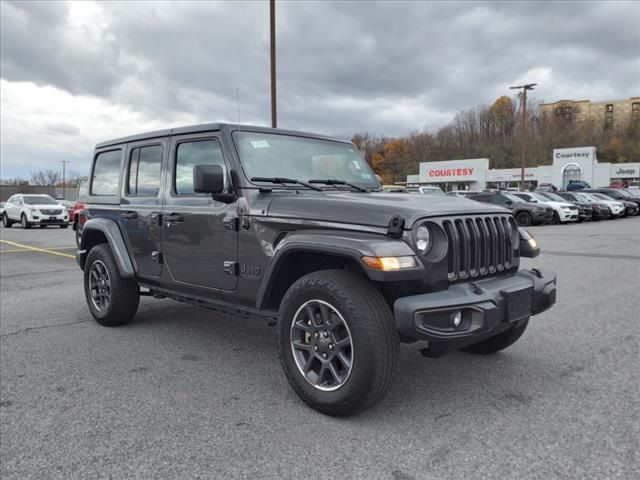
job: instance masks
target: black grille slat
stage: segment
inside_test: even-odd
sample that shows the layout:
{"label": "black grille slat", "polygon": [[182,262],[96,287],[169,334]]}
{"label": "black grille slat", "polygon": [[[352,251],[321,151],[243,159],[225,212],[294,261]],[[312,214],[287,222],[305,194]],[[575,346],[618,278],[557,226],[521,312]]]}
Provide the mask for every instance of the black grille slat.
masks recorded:
{"label": "black grille slat", "polygon": [[476,226],[475,222],[471,219],[467,219],[465,223],[470,237],[470,276],[474,277],[478,276],[479,272],[479,249],[480,251],[478,233],[476,230]]}
{"label": "black grille slat", "polygon": [[515,223],[506,217],[498,216],[475,216],[471,217],[462,217],[443,220],[441,224],[447,237],[448,247],[447,261],[448,271],[448,280],[454,281],[485,276],[509,270],[514,263],[514,249],[512,234]]}

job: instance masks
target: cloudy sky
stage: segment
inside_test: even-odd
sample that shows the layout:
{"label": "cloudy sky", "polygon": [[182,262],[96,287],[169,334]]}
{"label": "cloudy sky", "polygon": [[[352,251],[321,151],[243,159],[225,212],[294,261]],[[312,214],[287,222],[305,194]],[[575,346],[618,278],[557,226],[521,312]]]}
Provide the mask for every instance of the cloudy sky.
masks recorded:
{"label": "cloudy sky", "polygon": [[[566,98],[610,99],[640,95],[640,2],[492,3],[462,2],[277,2],[279,126],[345,136],[358,132],[399,135],[418,129],[434,129],[447,123],[456,111],[492,101],[520,82],[537,82],[536,99],[550,101]],[[2,2],[0,15],[1,137],[1,177],[28,176],[33,169],[60,168],[60,160],[71,160],[71,171],[86,174],[94,143],[110,138],[161,128],[207,122],[238,120],[237,95],[239,91],[241,122],[266,125],[270,122],[268,1],[240,3],[195,2]]]}

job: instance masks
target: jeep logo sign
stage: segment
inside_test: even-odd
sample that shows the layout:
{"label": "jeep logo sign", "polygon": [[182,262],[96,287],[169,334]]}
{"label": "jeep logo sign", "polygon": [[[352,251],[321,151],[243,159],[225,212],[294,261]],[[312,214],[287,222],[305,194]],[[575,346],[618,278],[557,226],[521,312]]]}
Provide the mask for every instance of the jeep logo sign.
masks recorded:
{"label": "jeep logo sign", "polygon": [[610,176],[612,179],[619,178],[636,178],[640,177],[640,164],[636,163],[631,164],[617,165],[611,165],[610,172]]}

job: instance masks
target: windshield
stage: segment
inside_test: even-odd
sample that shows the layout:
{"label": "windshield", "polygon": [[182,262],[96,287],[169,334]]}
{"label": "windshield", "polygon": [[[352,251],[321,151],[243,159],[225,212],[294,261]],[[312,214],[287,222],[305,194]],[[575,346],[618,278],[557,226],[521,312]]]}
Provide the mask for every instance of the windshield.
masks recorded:
{"label": "windshield", "polygon": [[23,196],[23,200],[25,204],[32,205],[59,205],[59,203],[52,198],[48,196]]}
{"label": "windshield", "polygon": [[534,192],[530,194],[530,195],[536,199],[541,202],[548,202],[551,200],[548,198],[539,193]]}
{"label": "windshield", "polygon": [[550,199],[556,201],[562,202],[566,202],[566,199],[563,198],[559,195],[552,192],[545,192],[544,195],[545,196]]}
{"label": "windshield", "polygon": [[515,203],[525,203],[525,201],[521,198],[515,195],[507,193],[502,193],[503,196]]}
{"label": "windshield", "polygon": [[611,201],[613,200],[612,198],[600,193],[591,193],[592,196],[601,200]]}
{"label": "windshield", "polygon": [[439,188],[420,188],[420,193],[422,194],[434,196],[443,196],[444,192]]}
{"label": "windshield", "polygon": [[588,196],[583,193],[574,193],[573,196],[579,201],[585,202],[589,202],[591,201]]}
{"label": "windshield", "polygon": [[380,185],[370,167],[352,144],[333,141],[278,134],[270,134],[258,132],[234,132],[233,137],[246,178],[263,177],[283,177],[307,182],[314,179],[327,180],[327,179],[343,181],[369,189],[379,189]]}

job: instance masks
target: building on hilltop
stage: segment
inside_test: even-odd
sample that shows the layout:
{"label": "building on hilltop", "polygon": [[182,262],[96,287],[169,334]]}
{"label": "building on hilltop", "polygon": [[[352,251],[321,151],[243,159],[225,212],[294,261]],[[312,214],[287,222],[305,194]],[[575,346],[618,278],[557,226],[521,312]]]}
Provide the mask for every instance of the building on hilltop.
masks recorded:
{"label": "building on hilltop", "polygon": [[539,105],[540,113],[545,116],[550,116],[570,122],[575,122],[579,123],[589,119],[608,127],[620,127],[628,124],[633,121],[640,121],[640,97],[636,96],[627,99],[617,100],[609,100],[592,102],[591,100],[561,100],[551,103],[543,103]]}

